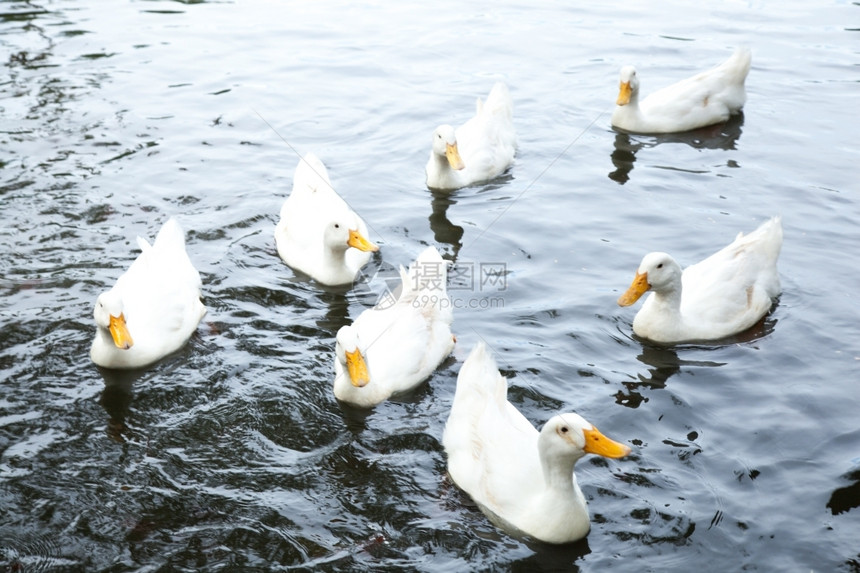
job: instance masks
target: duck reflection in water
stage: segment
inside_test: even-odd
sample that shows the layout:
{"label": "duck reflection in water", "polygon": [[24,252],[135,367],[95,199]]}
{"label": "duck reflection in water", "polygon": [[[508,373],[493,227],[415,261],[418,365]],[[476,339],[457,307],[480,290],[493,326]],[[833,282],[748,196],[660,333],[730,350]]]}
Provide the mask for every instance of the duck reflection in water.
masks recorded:
{"label": "duck reflection in water", "polygon": [[524,540],[525,544],[535,553],[515,563],[512,570],[533,571],[578,571],[577,562],[590,555],[591,551],[587,537],[569,544],[555,545],[529,539]]}
{"label": "duck reflection in water", "polygon": [[[448,218],[447,212],[449,207],[457,204],[457,196],[461,193],[472,191],[477,195],[489,193],[485,201],[496,200],[513,200],[509,187],[515,176],[509,171],[487,183],[471,188],[465,188],[451,192],[440,191],[431,189],[431,214],[429,218],[430,228],[437,243],[450,245],[453,249],[450,257],[446,255],[445,258],[453,263],[457,262],[459,252],[463,245],[462,240],[464,233],[463,227],[455,224]],[[500,195],[493,192],[507,188],[508,193]]]}
{"label": "duck reflection in water", "polygon": [[617,403],[632,408],[638,408],[641,403],[649,401],[639,392],[640,388],[655,389],[665,388],[667,380],[672,376],[680,371],[681,361],[673,349],[660,347],[644,346],[641,354],[636,358],[649,367],[648,371],[650,375],[638,374],[638,380],[621,382],[627,392],[619,390],[615,397]]}
{"label": "duck reflection in water", "polygon": [[[327,292],[323,291],[318,294],[320,301],[324,303],[327,309],[324,315],[316,321],[317,327],[329,336],[333,338],[338,330],[343,326],[350,323],[349,310],[349,299],[344,292]],[[360,270],[359,277],[355,284],[356,295],[361,299],[369,290]]]}
{"label": "duck reflection in water", "polygon": [[620,391],[615,395],[616,403],[632,408],[637,408],[649,399],[640,392],[640,388],[653,389],[661,389],[665,388],[670,377],[680,372],[682,366],[711,367],[720,367],[726,363],[698,360],[683,360],[679,358],[675,349],[670,347],[644,345],[641,354],[636,358],[648,367],[649,376],[638,374],[638,381],[633,382],[627,381],[622,383],[627,392]]}
{"label": "duck reflection in water", "polygon": [[462,238],[464,234],[464,230],[461,226],[453,224],[447,216],[447,211],[450,206],[458,203],[455,199],[456,192],[443,192],[431,190],[432,199],[431,204],[432,211],[429,217],[430,228],[437,243],[447,244],[452,247],[453,260],[456,261],[459,252],[462,247]]}
{"label": "duck reflection in water", "polygon": [[726,363],[702,360],[683,360],[678,357],[677,349],[707,348],[752,343],[770,334],[774,331],[777,320],[772,314],[767,314],[754,325],[742,333],[703,346],[699,345],[665,346],[659,345],[633,335],[633,338],[642,343],[642,353],[636,358],[648,367],[649,376],[638,374],[638,380],[621,382],[627,391],[618,391],[615,396],[616,403],[632,408],[637,408],[649,399],[640,393],[640,388],[653,389],[664,389],[669,378],[679,372],[682,366],[711,367],[720,367]]}
{"label": "duck reflection in water", "polygon": [[[833,515],[839,515],[856,508],[860,507],[860,470],[855,470],[846,475],[842,476],[843,480],[851,482],[849,485],[835,489],[832,493],[826,505]],[[856,458],[851,462],[860,462],[860,458]]]}
{"label": "duck reflection in water", "polygon": [[741,135],[743,123],[743,113],[731,117],[727,122],[709,126],[686,132],[661,135],[632,135],[616,129],[614,149],[609,157],[616,169],[608,174],[609,178],[622,185],[628,181],[636,159],[636,155],[642,148],[649,149],[664,143],[684,143],[696,149],[713,149],[734,150]]}
{"label": "duck reflection in water", "polygon": [[97,367],[105,382],[105,387],[99,399],[99,403],[104,409],[108,415],[107,433],[114,440],[118,442],[124,442],[126,436],[129,431],[126,422],[133,396],[133,384],[146,373],[147,369],[123,370],[116,370]]}

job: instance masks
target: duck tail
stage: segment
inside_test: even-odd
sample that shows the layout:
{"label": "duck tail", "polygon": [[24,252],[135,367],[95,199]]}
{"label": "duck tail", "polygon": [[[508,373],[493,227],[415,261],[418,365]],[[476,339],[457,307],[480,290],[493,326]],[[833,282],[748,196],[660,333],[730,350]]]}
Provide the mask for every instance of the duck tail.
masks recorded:
{"label": "duck tail", "polygon": [[783,231],[781,214],[773,217],[762,225],[762,226],[770,236],[769,241],[773,246],[772,248],[775,254],[774,256],[778,256],[783,242]]}
{"label": "duck tail", "polygon": [[513,102],[507,85],[503,82],[499,81],[493,87],[483,105],[483,109],[489,113],[495,115],[502,115],[508,119],[512,119],[513,113]]}
{"label": "duck tail", "polygon": [[315,192],[324,189],[333,190],[326,168],[322,161],[314,153],[310,152],[304,155],[299,161],[294,174],[294,191],[297,184],[306,186],[310,191]]}
{"label": "duck tail", "polygon": [[499,372],[495,359],[488,350],[485,342],[481,339],[473,349],[462,366],[458,377],[455,400],[460,396],[461,401],[465,400],[464,395],[480,396],[480,403],[494,403],[502,406],[507,400],[507,381]]}
{"label": "duck tail", "polygon": [[[185,239],[183,230],[175,218],[171,217],[162,227],[158,233],[152,246],[156,249],[169,248],[180,248],[184,250],[185,246]],[[145,239],[138,238],[139,246],[142,240],[146,244]],[[146,250],[143,246],[141,250]]]}
{"label": "duck tail", "polygon": [[407,271],[402,266],[400,270],[404,296],[414,297],[420,294],[433,294],[438,298],[447,296],[447,269],[449,262],[444,260],[436,248],[431,246],[420,253]]}
{"label": "duck tail", "polygon": [[738,83],[743,84],[749,72],[751,65],[751,51],[749,47],[745,46],[741,46],[735,49],[733,54],[724,64],[725,67],[732,70],[732,74]]}

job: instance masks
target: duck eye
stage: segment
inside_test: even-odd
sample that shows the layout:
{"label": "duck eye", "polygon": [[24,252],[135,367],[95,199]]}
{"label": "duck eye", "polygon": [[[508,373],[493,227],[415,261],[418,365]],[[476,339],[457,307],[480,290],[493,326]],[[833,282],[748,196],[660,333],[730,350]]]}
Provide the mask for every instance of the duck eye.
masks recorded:
{"label": "duck eye", "polygon": [[337,223],[334,223],[334,227],[335,229],[339,229],[340,227],[341,226]]}
{"label": "duck eye", "polygon": [[563,426],[562,428],[561,426],[561,432],[563,433],[567,433],[569,430],[567,426]]}
{"label": "duck eye", "polygon": [[659,269],[661,269],[663,267],[663,263],[659,263],[661,264],[658,264],[656,268]]}

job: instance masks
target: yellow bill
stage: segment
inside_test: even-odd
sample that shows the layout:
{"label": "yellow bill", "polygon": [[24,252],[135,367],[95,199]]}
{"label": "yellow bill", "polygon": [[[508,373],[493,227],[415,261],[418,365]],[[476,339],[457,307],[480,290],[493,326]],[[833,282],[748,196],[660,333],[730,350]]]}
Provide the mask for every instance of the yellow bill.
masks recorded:
{"label": "yellow bill", "polygon": [[453,144],[447,144],[446,149],[446,156],[452,169],[457,170],[461,170],[466,166],[461,158],[456,142]]}
{"label": "yellow bill", "polygon": [[352,352],[345,352],[348,372],[352,384],[356,387],[362,388],[369,383],[369,374],[366,362],[358,349]]}
{"label": "yellow bill", "polygon": [[631,285],[625,293],[618,298],[617,303],[621,306],[629,306],[636,302],[641,296],[651,288],[647,278],[647,273],[641,273],[637,272]]}
{"label": "yellow bill", "polygon": [[629,103],[632,92],[630,81],[626,82],[620,82],[620,88],[618,97],[616,101],[616,105],[623,106]]}
{"label": "yellow bill", "polygon": [[366,238],[357,230],[350,230],[347,244],[351,247],[353,247],[365,252],[375,252],[379,250],[378,246],[371,242]]}
{"label": "yellow bill", "polygon": [[583,431],[586,443],[584,449],[585,452],[591,453],[611,458],[619,458],[628,455],[631,451],[630,447],[615,441],[605,436],[594,427],[592,425],[592,429]]}
{"label": "yellow bill", "polygon": [[132,338],[128,330],[124,315],[122,313],[117,317],[110,315],[110,321],[109,330],[116,346],[121,349],[128,349],[132,347],[134,343]]}

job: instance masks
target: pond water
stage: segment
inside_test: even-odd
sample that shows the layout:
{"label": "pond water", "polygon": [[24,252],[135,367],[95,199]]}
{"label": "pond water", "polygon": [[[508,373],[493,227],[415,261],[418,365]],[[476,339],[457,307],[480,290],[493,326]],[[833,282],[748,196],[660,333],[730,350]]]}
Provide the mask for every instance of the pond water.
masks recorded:
{"label": "pond water", "polygon": [[[860,12],[856,3],[784,1],[637,4],[613,1],[585,7],[563,2],[434,3],[14,1],[1,3],[0,169],[0,569],[15,571],[378,570],[463,571],[860,571],[860,336],[858,332],[858,89]],[[586,540],[558,548],[515,538],[496,529],[448,478],[441,438],[461,363],[479,339],[486,340],[510,384],[510,399],[537,427],[558,412],[576,411],[634,451],[625,459],[584,458],[576,470],[593,517]],[[633,309],[615,305],[646,251],[667,250],[685,266],[703,258],[776,213],[782,215],[786,238],[779,264],[784,291],[772,313],[750,332],[719,344],[658,347],[632,337]],[[334,333],[385,293],[393,267],[410,262],[425,245],[433,245],[475,280],[452,289],[456,351],[420,389],[363,413],[340,405],[332,395]],[[121,374],[99,369],[90,362],[93,303],[137,257],[136,235],[151,237],[173,215],[186,230],[188,254],[201,273],[207,315],[186,348],[144,371]],[[292,272],[277,256],[272,233],[300,152],[320,155],[337,190],[367,222],[380,249],[355,288],[326,289]],[[727,124],[666,137],[620,135],[609,126],[621,65],[636,64],[645,93],[723,61],[737,45],[749,45],[753,55],[745,113]],[[464,122],[497,79],[511,87],[519,149],[514,167],[500,180],[445,195],[426,190],[423,169],[435,125]],[[482,269],[502,270],[503,280],[487,281]]]}

